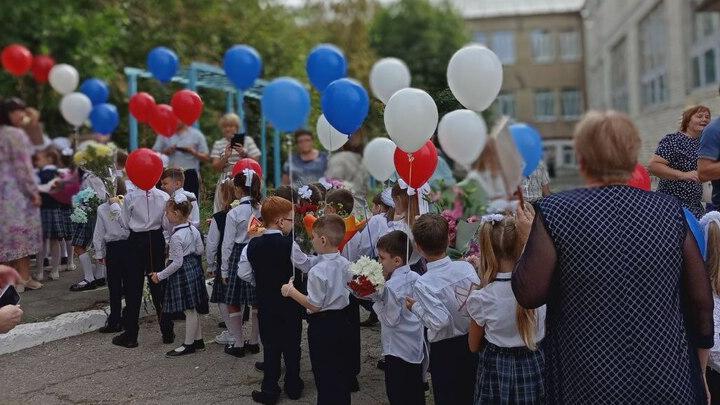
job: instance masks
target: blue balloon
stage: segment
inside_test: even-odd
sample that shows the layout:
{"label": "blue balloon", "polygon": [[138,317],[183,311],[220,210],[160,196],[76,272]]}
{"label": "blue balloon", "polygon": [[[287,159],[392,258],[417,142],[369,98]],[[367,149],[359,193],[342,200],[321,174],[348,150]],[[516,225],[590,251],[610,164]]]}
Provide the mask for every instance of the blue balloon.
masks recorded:
{"label": "blue balloon", "polygon": [[535,171],[542,157],[543,150],[542,147],[542,139],[540,134],[535,128],[523,123],[510,125],[509,129],[517,148],[525,163],[523,171],[523,176],[528,177]]}
{"label": "blue balloon", "polygon": [[306,88],[298,80],[288,77],[282,77],[274,80],[264,89],[261,101],[262,113],[268,118],[275,128],[285,132],[294,131],[304,126],[308,118],[310,110],[310,97]]}
{"label": "blue balloon", "polygon": [[109,97],[109,89],[107,84],[103,80],[96,78],[92,78],[84,80],[80,87],[80,91],[88,97],[91,101],[93,106],[107,102]]}
{"label": "blue balloon", "polygon": [[148,68],[155,78],[164,83],[166,83],[170,81],[176,73],[179,65],[179,60],[177,56],[171,49],[164,47],[156,47],[150,51],[147,57],[147,64]]}
{"label": "blue balloon", "polygon": [[347,70],[347,63],[341,50],[335,46],[330,44],[320,44],[313,49],[308,56],[306,65],[306,69],[309,79],[312,84],[319,92],[323,92],[330,83],[346,76]]}
{"label": "blue balloon", "polygon": [[229,80],[239,89],[244,91],[252,87],[254,83],[260,76],[262,69],[262,61],[258,52],[253,48],[247,45],[235,45],[226,51],[223,60],[223,68]]}
{"label": "blue balloon", "polygon": [[103,103],[93,107],[89,116],[93,130],[101,134],[111,134],[117,127],[119,123],[119,115],[116,107],[113,104]]}
{"label": "blue balloon", "polygon": [[687,223],[689,228],[695,239],[699,249],[704,259],[707,259],[707,247],[706,242],[702,228],[699,222],[696,218],[687,208],[683,208],[685,219]]}
{"label": "blue balloon", "polygon": [[323,113],[328,122],[336,129],[342,133],[349,136],[356,132],[362,125],[369,111],[369,99],[367,91],[357,81],[350,79],[344,78],[332,82],[323,92],[321,101]]}

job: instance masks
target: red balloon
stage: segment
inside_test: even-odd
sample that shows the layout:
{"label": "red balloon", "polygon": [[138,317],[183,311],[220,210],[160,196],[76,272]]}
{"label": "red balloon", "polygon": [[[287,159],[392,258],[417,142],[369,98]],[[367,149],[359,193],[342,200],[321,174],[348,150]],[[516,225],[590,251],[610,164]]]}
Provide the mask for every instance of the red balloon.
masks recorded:
{"label": "red balloon", "polygon": [[130,153],[126,162],[126,172],[130,180],[140,189],[147,191],[156,186],[163,172],[163,163],[157,153],[150,149],[144,148],[140,148]]}
{"label": "red balloon", "polygon": [[38,55],[33,58],[31,72],[36,82],[42,84],[47,83],[48,81],[49,72],[55,64],[55,60],[51,57],[47,55]]}
{"label": "red balloon", "polygon": [[191,125],[199,119],[203,109],[203,102],[199,95],[193,91],[185,89],[179,91],[174,94],[171,100],[171,105],[177,117],[186,125]]}
{"label": "red balloon", "polygon": [[262,178],[262,168],[258,162],[249,158],[245,158],[238,161],[234,166],[232,172],[233,177],[239,173],[243,170],[247,168],[253,169],[261,180]]}
{"label": "red balloon", "polygon": [[4,48],[0,57],[4,68],[13,75],[20,76],[26,73],[31,69],[33,61],[32,53],[24,46],[17,44],[13,44]]}
{"label": "red balloon", "polygon": [[149,93],[141,92],[132,96],[129,101],[129,108],[130,112],[137,121],[141,123],[147,123],[150,119],[154,112],[156,107],[156,103],[153,97]]}
{"label": "red balloon", "polygon": [[176,132],[178,124],[178,119],[174,113],[172,107],[166,104],[158,104],[156,107],[149,121],[151,127],[157,134],[169,137],[173,135]]}
{"label": "red balloon", "polygon": [[432,176],[438,164],[438,158],[437,151],[432,141],[428,141],[423,147],[414,153],[408,153],[398,148],[395,150],[394,159],[395,168],[400,178],[406,182],[412,188],[419,188],[426,183]]}
{"label": "red balloon", "polygon": [[630,179],[627,184],[630,186],[641,189],[647,191],[651,191],[651,181],[650,176],[647,170],[644,166],[640,164],[636,164],[635,169]]}

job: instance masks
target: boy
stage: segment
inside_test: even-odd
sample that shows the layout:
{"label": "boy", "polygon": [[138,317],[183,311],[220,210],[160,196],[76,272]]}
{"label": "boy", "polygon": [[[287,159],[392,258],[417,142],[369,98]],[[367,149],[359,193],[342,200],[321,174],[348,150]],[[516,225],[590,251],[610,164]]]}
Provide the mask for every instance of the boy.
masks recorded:
{"label": "boy", "polygon": [[413,298],[406,297],[406,307],[416,315],[427,329],[427,337],[430,344],[430,367],[435,405],[460,405],[472,403],[476,376],[477,356],[469,351],[468,342],[468,334],[470,318],[465,307],[465,303],[470,292],[481,283],[471,263],[461,261],[453,262],[446,255],[449,231],[447,221],[438,214],[423,214],[414,224],[412,232],[418,252],[427,262],[427,271],[416,282],[413,289]]}
{"label": "boy", "polygon": [[280,392],[279,382],[281,355],[284,359],[286,369],[285,378],[285,391],[290,399],[296,400],[300,398],[304,384],[300,378],[300,366],[302,319],[302,308],[293,300],[282,296],[280,290],[287,280],[293,277],[294,269],[291,259],[292,240],[286,237],[292,230],[292,203],[280,197],[274,196],[266,199],[262,204],[261,213],[266,229],[263,235],[252,239],[242,252],[237,271],[240,278],[255,285],[258,308],[258,317],[260,329],[260,337],[263,343],[263,366],[264,376],[260,391],[252,391],[252,397],[254,401],[265,404],[277,404]]}
{"label": "boy", "polygon": [[349,305],[349,292],[346,286],[351,279],[349,268],[350,263],[340,255],[338,247],[345,233],[345,225],[341,217],[331,214],[319,219],[315,222],[312,233],[312,244],[319,257],[311,259],[300,252],[298,245],[293,245],[292,259],[295,266],[304,270],[311,266],[308,275],[308,295],[303,295],[289,282],[281,287],[282,295],[292,298],[308,310],[308,338],[312,368],[318,393],[317,405],[337,405],[350,404],[350,387],[348,383],[352,375],[348,367],[349,362],[347,344],[350,339],[350,325],[344,309]]}
{"label": "boy", "polygon": [[413,286],[420,276],[416,273],[411,271],[406,262],[406,249],[408,245],[408,237],[404,232],[395,230],[378,239],[377,251],[386,281],[382,295],[373,305],[375,311],[381,324],[382,351],[385,359],[385,378],[386,392],[391,405],[425,405],[423,374],[423,361],[425,353],[424,331],[419,319],[404,306],[404,298],[412,293]]}
{"label": "boy", "polygon": [[[191,202],[191,213],[189,219],[190,224],[199,229],[200,220],[199,209],[196,195],[183,189],[185,177],[182,169],[174,168],[165,169],[161,178],[161,188],[168,194],[170,198],[173,198],[175,193],[180,192],[185,194]],[[164,218],[163,227],[167,230],[172,231],[172,227]]]}

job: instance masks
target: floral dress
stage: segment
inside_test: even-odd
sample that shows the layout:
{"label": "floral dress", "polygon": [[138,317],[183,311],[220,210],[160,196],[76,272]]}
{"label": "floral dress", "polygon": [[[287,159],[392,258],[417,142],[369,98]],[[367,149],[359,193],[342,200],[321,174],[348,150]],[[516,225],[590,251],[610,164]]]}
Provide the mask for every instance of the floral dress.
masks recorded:
{"label": "floral dress", "polygon": [[1,126],[0,131],[0,219],[0,262],[4,263],[20,259],[38,253],[41,246],[42,236],[41,219],[39,207],[34,206],[31,201],[32,195],[38,192],[31,161],[32,148],[23,130],[8,126]]}

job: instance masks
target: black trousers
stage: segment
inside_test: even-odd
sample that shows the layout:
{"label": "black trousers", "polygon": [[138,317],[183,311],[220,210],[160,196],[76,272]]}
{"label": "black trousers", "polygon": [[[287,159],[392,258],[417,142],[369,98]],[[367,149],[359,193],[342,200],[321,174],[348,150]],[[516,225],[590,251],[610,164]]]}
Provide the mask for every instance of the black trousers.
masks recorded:
{"label": "black trousers", "polygon": [[126,320],[126,332],[130,338],[137,338],[139,326],[138,321],[145,278],[148,279],[149,288],[158,318],[158,322],[163,336],[174,336],[174,326],[172,320],[162,315],[162,305],[164,298],[164,289],[165,281],[155,285],[149,278],[150,273],[163,271],[165,262],[165,242],[162,229],[145,232],[131,232],[128,241],[130,248],[129,255],[132,261],[131,265],[125,273],[122,282],[125,287],[127,315]]}
{"label": "black trousers", "polygon": [[301,308],[295,304],[268,309],[259,301],[258,310],[259,331],[263,347],[264,375],[261,388],[263,392],[276,395],[280,394],[279,382],[281,371],[281,357],[284,361],[286,370],[285,377],[285,392],[292,394],[298,394],[301,389],[300,374],[301,341],[302,327]]}
{"label": "black trousers", "polygon": [[385,355],[385,383],[387,396],[391,405],[425,405],[425,399],[422,364],[416,364],[410,363],[396,356]]}
{"label": "black trousers", "polygon": [[350,296],[348,306],[343,310],[346,314],[349,324],[347,345],[348,349],[347,355],[348,355],[346,367],[348,367],[350,382],[359,375],[361,367],[361,348],[360,325],[360,312],[359,310],[360,300],[351,295]]}
{"label": "black trousers", "polygon": [[109,292],[110,308],[110,313],[107,320],[108,324],[113,326],[121,324],[122,302],[122,298],[125,293],[123,281],[123,274],[127,273],[131,267],[130,259],[131,253],[128,239],[106,243],[106,255],[107,283]]}
{"label": "black trousers", "polygon": [[189,169],[184,171],[184,176],[185,178],[183,188],[185,190],[191,192],[195,194],[196,198],[200,199],[199,195],[200,185],[199,173],[194,169]]}
{"label": "black trousers", "polygon": [[430,370],[435,405],[457,405],[472,404],[474,392],[478,359],[477,354],[470,352],[468,345],[468,334],[435,342],[430,344]]}
{"label": "black trousers", "polygon": [[334,311],[324,311],[308,315],[308,339],[311,363],[316,387],[318,392],[317,405],[339,405],[350,404],[351,400],[349,381],[351,374],[347,363],[348,343],[350,326],[345,310],[336,310]]}
{"label": "black trousers", "polygon": [[720,373],[717,372],[709,367],[707,367],[705,375],[711,399],[711,404],[713,405],[720,404]]}

